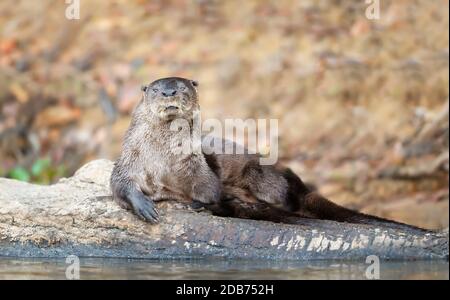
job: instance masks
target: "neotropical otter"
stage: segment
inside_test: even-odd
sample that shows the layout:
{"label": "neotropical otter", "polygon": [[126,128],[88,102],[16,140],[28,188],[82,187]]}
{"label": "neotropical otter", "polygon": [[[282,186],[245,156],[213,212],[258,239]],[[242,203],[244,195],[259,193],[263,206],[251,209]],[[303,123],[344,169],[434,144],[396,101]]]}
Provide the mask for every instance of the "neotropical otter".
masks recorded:
{"label": "neotropical otter", "polygon": [[[174,77],[157,80],[143,87],[143,97],[133,113],[131,124],[126,133],[120,158],[116,161],[111,178],[113,197],[124,207],[131,210],[142,219],[152,223],[157,223],[159,217],[153,201],[173,200],[189,203],[209,209],[216,214],[224,216],[265,219],[283,222],[283,217],[296,216],[357,223],[398,223],[350,210],[333,203],[311,189],[295,174],[289,169],[278,164],[272,165],[260,165],[257,154],[205,154],[201,151],[187,153],[174,151],[174,141],[179,141],[186,134],[185,130],[174,128],[174,120],[183,120],[192,127],[194,113],[199,110],[197,91],[198,83],[192,80]],[[243,213],[243,206],[251,206],[261,210],[251,214]]]}
{"label": "neotropical otter", "polygon": [[208,165],[202,153],[177,153],[173,151],[176,146],[172,143],[182,140],[187,133],[182,130],[178,131],[173,129],[174,120],[185,120],[190,124],[194,114],[199,108],[197,93],[197,82],[182,78],[166,78],[155,81],[149,85],[142,88],[144,94],[142,99],[133,113],[131,124],[125,135],[121,157],[116,161],[111,178],[111,185],[113,196],[124,207],[132,210],[141,218],[152,223],[158,222],[158,213],[154,206],[154,201],[168,200],[172,199],[183,202],[190,202],[194,199],[205,204],[220,203],[222,188],[220,179]]}

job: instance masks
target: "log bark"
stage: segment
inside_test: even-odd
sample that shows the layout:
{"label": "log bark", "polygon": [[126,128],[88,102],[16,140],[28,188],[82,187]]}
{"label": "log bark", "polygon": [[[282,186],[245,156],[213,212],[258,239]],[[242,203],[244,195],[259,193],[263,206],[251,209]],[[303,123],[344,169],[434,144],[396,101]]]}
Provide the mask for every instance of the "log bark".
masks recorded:
{"label": "log bark", "polygon": [[96,160],[82,167],[73,177],[63,179],[54,185],[44,186],[0,178],[0,256],[29,257],[65,257],[69,255],[77,255],[81,257],[116,257],[161,259],[166,258],[219,257],[235,258],[291,260],[326,259],[364,259],[369,255],[376,255],[383,259],[448,259],[448,232],[425,232],[415,229],[379,227],[306,219],[294,225],[252,220],[216,217],[206,212],[195,212],[180,204],[167,202],[157,204],[161,217],[161,224],[151,225],[136,218],[132,213],[121,208],[112,200],[109,185],[109,177],[113,164],[107,160]]}

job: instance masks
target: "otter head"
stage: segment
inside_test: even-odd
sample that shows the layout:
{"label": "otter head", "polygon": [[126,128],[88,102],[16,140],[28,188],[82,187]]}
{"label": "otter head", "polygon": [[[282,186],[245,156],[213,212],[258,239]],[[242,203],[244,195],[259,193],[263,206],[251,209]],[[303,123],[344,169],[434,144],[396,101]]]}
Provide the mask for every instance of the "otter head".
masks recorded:
{"label": "otter head", "polygon": [[170,121],[178,118],[191,119],[193,111],[199,109],[197,93],[196,89],[198,85],[197,81],[176,77],[170,77],[157,80],[141,88],[144,93],[144,100],[153,114],[157,116],[164,121]]}

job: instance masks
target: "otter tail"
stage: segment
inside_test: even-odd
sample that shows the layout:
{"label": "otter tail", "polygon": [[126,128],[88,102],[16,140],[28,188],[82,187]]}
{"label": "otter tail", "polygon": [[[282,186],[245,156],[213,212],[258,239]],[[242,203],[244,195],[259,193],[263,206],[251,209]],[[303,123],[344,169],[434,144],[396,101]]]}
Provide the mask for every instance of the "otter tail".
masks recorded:
{"label": "otter tail", "polygon": [[375,216],[362,213],[343,207],[332,202],[319,194],[315,192],[310,192],[303,198],[303,202],[300,210],[319,219],[331,220],[341,222],[364,224],[395,228],[404,229],[411,229],[423,231],[428,231],[421,228],[395,221]]}
{"label": "otter tail", "polygon": [[288,197],[286,205],[289,211],[296,212],[298,215],[313,218],[343,222],[363,224],[394,228],[425,231],[430,231],[425,229],[402,223],[358,212],[341,206],[332,202],[311,189],[294,173],[290,169],[286,169],[283,175],[287,181],[289,186]]}

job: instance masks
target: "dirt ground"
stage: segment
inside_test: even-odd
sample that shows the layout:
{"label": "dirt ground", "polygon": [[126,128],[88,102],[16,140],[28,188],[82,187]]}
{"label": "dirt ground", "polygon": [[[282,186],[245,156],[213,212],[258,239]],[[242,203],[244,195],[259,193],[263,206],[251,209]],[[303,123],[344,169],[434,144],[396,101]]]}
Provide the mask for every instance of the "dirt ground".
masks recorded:
{"label": "dirt ground", "polygon": [[121,140],[130,120],[130,113],[141,96],[140,85],[161,77],[182,76],[198,80],[203,118],[268,118],[279,119],[279,158],[307,181],[315,184],[324,195],[343,205],[382,216],[429,228],[448,228],[449,142],[448,110],[449,86],[449,4],[447,0],[381,0],[380,19],[367,20],[365,1],[324,0],[234,1],[197,0],[147,1],[141,0],[81,1],[80,20],[67,20],[65,1],[2,0],[0,4],[0,176],[49,184],[70,175],[85,162],[99,157],[113,159],[120,153]]}

